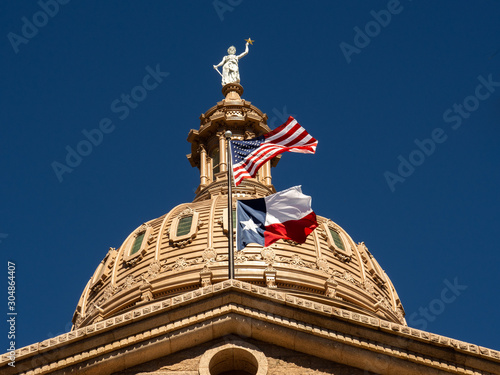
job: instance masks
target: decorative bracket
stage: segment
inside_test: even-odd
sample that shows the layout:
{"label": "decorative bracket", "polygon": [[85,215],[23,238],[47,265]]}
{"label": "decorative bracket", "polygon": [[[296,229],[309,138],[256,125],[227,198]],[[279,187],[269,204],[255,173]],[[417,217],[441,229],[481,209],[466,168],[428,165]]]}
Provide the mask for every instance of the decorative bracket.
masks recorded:
{"label": "decorative bracket", "polygon": [[276,277],[277,271],[273,268],[269,266],[269,267],[266,268],[264,272],[264,277],[266,284],[267,287],[270,288],[277,288],[276,281]]}
{"label": "decorative bracket", "polygon": [[200,279],[201,285],[202,287],[206,287],[212,285],[212,278],[213,274],[211,270],[205,264],[205,266],[200,273]]}
{"label": "decorative bracket", "polygon": [[335,278],[330,278],[326,280],[325,285],[325,294],[327,297],[339,299],[341,298],[337,296],[337,292],[338,284],[334,279]]}

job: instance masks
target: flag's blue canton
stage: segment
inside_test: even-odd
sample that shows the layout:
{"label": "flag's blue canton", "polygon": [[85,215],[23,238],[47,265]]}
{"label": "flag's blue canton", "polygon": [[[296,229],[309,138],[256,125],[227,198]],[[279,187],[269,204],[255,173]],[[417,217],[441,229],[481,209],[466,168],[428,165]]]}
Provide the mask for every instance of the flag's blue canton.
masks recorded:
{"label": "flag's blue canton", "polygon": [[[243,250],[248,244],[253,243],[259,244],[264,247],[265,243],[265,239],[264,235],[266,228],[265,229],[266,215],[266,204],[264,198],[257,198],[259,199],[241,200],[237,200],[237,250]],[[245,229],[245,222],[249,221],[253,222],[256,226],[255,230]]]}
{"label": "flag's blue canton", "polygon": [[236,141],[238,140],[231,141],[232,145],[232,149],[233,165],[237,164],[243,160],[251,153],[255,150],[260,147],[260,146],[265,140],[265,136],[259,136],[261,137],[254,138],[250,140],[242,141]]}

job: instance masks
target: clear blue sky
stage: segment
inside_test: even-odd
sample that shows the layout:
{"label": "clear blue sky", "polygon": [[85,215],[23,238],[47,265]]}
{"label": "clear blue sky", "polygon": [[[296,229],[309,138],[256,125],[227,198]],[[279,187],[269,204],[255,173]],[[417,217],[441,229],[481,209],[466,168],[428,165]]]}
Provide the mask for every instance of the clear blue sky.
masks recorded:
{"label": "clear blue sky", "polygon": [[[190,129],[199,127],[199,115],[222,99],[220,77],[213,69],[233,43],[240,54],[248,36],[256,41],[240,64],[244,97],[268,114],[273,129],[290,113],[319,141],[316,155],[285,154],[272,175],[277,190],[301,184],[305,193],[312,196],[315,211],[341,225],[357,243],[363,240],[392,280],[402,300],[411,326],[499,350],[499,228],[500,48],[500,2],[492,0],[462,1],[280,1],[220,0],[218,12],[211,1],[71,1],[49,9],[46,17],[37,1],[6,1],[0,4],[1,65],[0,155],[2,160],[0,239],[1,312],[7,309],[7,261],[16,262],[18,348],[69,331],[71,318],[82,290],[110,246],[118,248],[129,233],[145,221],[159,217],[179,203],[192,201],[200,176],[185,158],[191,148],[186,138]],[[58,178],[53,169],[54,162],[66,165],[67,147],[74,149],[87,137],[82,133],[99,127],[101,122],[108,132],[91,150],[79,147],[84,156]],[[144,100],[125,106],[120,96],[130,94],[148,73],[146,67],[163,72],[157,85],[148,81],[149,91],[134,90]],[[5,315],[0,321],[0,347],[7,348]]]}

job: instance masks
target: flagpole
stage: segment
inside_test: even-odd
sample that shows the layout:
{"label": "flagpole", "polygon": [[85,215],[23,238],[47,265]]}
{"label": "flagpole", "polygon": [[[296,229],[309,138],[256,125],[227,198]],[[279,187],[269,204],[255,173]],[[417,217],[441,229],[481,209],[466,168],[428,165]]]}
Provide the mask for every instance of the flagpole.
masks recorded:
{"label": "flagpole", "polygon": [[227,130],[225,133],[225,137],[227,141],[227,170],[228,174],[227,178],[228,184],[228,229],[229,237],[228,260],[228,264],[229,268],[228,279],[234,279],[234,250],[233,227],[233,219],[232,196],[232,159],[230,149],[230,142],[232,135],[231,131]]}

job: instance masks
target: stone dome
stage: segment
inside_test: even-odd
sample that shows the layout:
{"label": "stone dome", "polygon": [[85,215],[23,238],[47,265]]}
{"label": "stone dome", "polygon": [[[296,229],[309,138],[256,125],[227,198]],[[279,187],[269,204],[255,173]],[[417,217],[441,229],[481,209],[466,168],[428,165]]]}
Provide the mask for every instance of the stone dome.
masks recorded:
{"label": "stone dome", "polygon": [[[245,139],[268,132],[267,116],[240,96],[244,91],[238,83],[223,87],[225,99],[200,116],[200,129],[190,131],[188,141],[193,145],[188,158],[192,166],[200,169],[200,184],[193,202],[180,204],[161,217],[142,224],[129,235],[118,249],[110,248],[84,289],[73,317],[75,329],[121,314],[138,306],[145,306],[183,294],[188,291],[194,291],[228,279],[228,195],[224,131],[230,129],[236,138]],[[292,296],[401,324],[405,324],[403,308],[391,281],[364,244],[355,242],[343,228],[316,210],[319,225],[303,244],[280,240],[268,248],[253,244],[235,253],[235,279],[251,284],[278,290]],[[271,179],[271,166],[277,165],[278,157],[264,166],[255,178],[246,180],[233,190],[233,200],[263,197],[275,192]]]}

